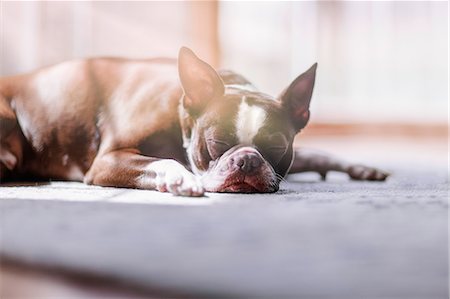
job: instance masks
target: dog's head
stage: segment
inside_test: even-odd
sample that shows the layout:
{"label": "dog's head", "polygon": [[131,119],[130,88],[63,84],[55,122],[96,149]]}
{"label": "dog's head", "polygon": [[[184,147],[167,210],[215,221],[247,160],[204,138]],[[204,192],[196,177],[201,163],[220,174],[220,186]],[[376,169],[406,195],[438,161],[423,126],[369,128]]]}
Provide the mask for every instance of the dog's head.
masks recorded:
{"label": "dog's head", "polygon": [[310,115],[309,107],[315,80],[316,64],[293,81],[277,99],[255,90],[244,78],[237,75],[234,79],[229,74],[220,76],[209,64],[199,59],[190,49],[182,48],[179,54],[178,66],[180,79],[184,92],[180,105],[180,115],[184,144],[192,170],[196,174],[201,176],[206,191],[217,192],[274,192],[278,190],[280,181],[287,173],[293,160],[293,141],[295,136],[307,123]]}

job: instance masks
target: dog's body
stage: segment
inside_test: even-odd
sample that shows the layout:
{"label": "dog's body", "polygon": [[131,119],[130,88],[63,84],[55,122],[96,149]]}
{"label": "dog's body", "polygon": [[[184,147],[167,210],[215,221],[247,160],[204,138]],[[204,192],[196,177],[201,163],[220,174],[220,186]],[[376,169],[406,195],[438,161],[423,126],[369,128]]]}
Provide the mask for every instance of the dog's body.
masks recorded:
{"label": "dog's body", "polygon": [[275,192],[281,179],[288,172],[317,171],[324,176],[328,170],[342,171],[357,179],[384,180],[388,175],[374,168],[346,164],[322,155],[298,153],[292,164],[294,154],[292,145],[294,137],[306,124],[309,118],[309,105],[315,78],[315,66],[297,78],[277,100],[257,91],[246,79],[235,73],[224,71],[217,73],[185,47],[180,52],[177,69],[177,61],[168,59],[132,60],[108,58],[66,62],[25,75],[0,79],[0,180],[41,179],[75,180],[97,185],[152,189],[183,195],[202,195],[204,191],[233,192]]}

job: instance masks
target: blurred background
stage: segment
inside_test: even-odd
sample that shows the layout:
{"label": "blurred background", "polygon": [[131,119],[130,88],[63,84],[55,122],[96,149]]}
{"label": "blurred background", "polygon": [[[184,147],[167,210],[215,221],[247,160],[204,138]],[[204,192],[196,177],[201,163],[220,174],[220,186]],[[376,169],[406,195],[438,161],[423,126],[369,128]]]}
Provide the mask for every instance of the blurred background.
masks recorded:
{"label": "blurred background", "polygon": [[247,77],[261,90],[275,96],[297,76],[315,62],[319,64],[310,125],[304,134],[334,136],[341,134],[381,136],[408,137],[439,138],[441,147],[447,147],[448,95],[448,29],[447,2],[268,2],[227,2],[205,1],[165,2],[1,2],[1,56],[0,75],[4,76],[29,71],[39,67],[74,58],[97,56],[120,56],[131,57],[176,56],[179,48],[184,45],[190,47],[202,58],[214,66],[233,69]]}
{"label": "blurred background", "polygon": [[[143,257],[157,258],[156,268],[166,277],[199,279],[199,285],[207,288],[218,284],[205,282],[229,273],[232,280],[224,280],[226,288],[252,286],[251,282],[285,273],[279,280],[283,287],[297,277],[296,273],[309,267],[316,276],[307,271],[305,287],[316,286],[320,289],[358,291],[338,284],[348,277],[368,278],[367,288],[384,288],[380,281],[388,281],[387,286],[398,285],[419,290],[423,279],[427,286],[437,286],[440,282],[428,276],[430,269],[441,269],[443,250],[427,250],[435,244],[448,243],[443,235],[445,218],[441,213],[421,214],[430,204],[410,204],[424,200],[439,202],[448,182],[448,2],[377,1],[259,2],[186,1],[180,2],[102,2],[87,1],[65,2],[0,2],[0,77],[17,74],[70,59],[98,56],[121,56],[135,58],[162,56],[176,57],[180,46],[187,46],[216,68],[229,68],[241,73],[263,91],[276,96],[297,76],[317,61],[319,66],[312,104],[310,122],[295,144],[320,149],[353,161],[379,167],[392,173],[387,183],[352,185],[347,178],[326,181],[293,178],[297,188],[318,195],[308,202],[298,190],[299,200],[289,197],[289,192],[275,194],[285,197],[281,206],[267,205],[267,215],[251,204],[247,210],[239,201],[235,214],[217,214],[231,209],[204,210],[204,214],[186,214],[193,225],[183,227],[184,221],[165,206],[166,216],[144,218],[161,225],[141,225],[140,218],[129,217],[124,208],[132,209],[128,202],[117,210],[117,215],[100,212],[100,206],[92,210],[101,214],[98,222],[89,222],[91,208],[79,206],[83,215],[63,210],[76,225],[60,225],[50,217],[48,222],[43,211],[53,211],[46,202],[43,206],[33,205],[22,214],[12,202],[9,215],[22,230],[11,224],[9,238],[31,225],[35,215],[44,223],[54,223],[57,227],[49,232],[62,232],[64,237],[54,240],[56,251],[40,249],[57,261],[76,252],[82,258],[70,265],[79,271],[81,265],[107,265],[105,269],[114,269],[114,261],[125,269],[134,269],[144,277],[132,276],[139,281],[156,279],[143,270],[151,263]],[[61,283],[60,278],[11,267],[0,269],[3,286],[21,295],[15,298],[97,298],[101,297],[134,298],[127,293],[79,293],[79,284],[71,288]],[[374,213],[364,209],[358,214],[348,205],[337,211],[317,204],[317,213],[312,213],[310,202],[327,203],[326,199],[361,199],[360,207],[373,205]],[[277,249],[291,249],[294,257],[311,257],[311,261],[300,267],[282,255],[266,255]],[[25,231],[45,236],[35,242],[42,245],[49,233],[37,225]],[[139,241],[129,242],[121,226],[138,233]],[[102,223],[97,228],[107,240],[95,239],[91,223]],[[66,190],[84,200],[87,195],[77,187]],[[295,237],[307,235],[307,242],[296,248]],[[162,239],[155,243],[144,232],[154,232]],[[17,234],[26,243],[9,244],[15,251],[17,244],[28,244],[27,234]],[[304,217],[295,215],[306,201]],[[137,252],[137,256],[123,254],[122,248]],[[188,251],[171,240],[188,243]],[[425,216],[440,221],[425,225]],[[286,223],[280,232],[272,223]],[[259,236],[277,237],[277,233],[285,239],[263,239]],[[377,269],[388,269],[389,275],[377,274]],[[387,240],[393,244],[391,251],[383,253],[382,248],[389,248]],[[261,230],[255,230],[256,219],[261,219]],[[224,217],[223,223],[213,221],[217,215]],[[176,219],[173,226],[167,226],[167,219]],[[377,203],[394,202],[392,208]],[[285,203],[288,214],[279,214]],[[324,259],[314,245],[326,252]],[[263,284],[270,289],[275,279]],[[96,251],[89,241],[98,241]],[[244,251],[226,251],[234,246]],[[441,270],[438,277],[449,280]],[[86,216],[87,221],[79,221],[79,215]],[[20,221],[20,216],[25,214],[28,221]],[[53,198],[44,191],[39,196]],[[255,248],[247,238],[255,238]],[[402,207],[417,208],[418,213]],[[156,210],[152,205],[144,213]],[[390,215],[385,222],[380,215]],[[402,280],[418,276],[418,280]],[[325,277],[333,277],[330,285]],[[107,257],[113,258],[112,268]],[[208,269],[205,256],[212,266]],[[101,285],[102,292],[110,291]]]}

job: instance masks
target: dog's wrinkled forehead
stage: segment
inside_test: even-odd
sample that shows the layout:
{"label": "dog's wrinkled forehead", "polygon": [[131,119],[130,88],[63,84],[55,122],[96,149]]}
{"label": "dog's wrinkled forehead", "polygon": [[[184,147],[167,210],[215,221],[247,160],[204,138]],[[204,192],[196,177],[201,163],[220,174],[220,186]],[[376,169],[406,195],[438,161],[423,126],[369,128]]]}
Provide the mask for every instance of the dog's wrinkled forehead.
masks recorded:
{"label": "dog's wrinkled forehead", "polygon": [[241,103],[239,104],[238,111],[236,118],[236,133],[238,140],[239,144],[252,144],[254,138],[263,126],[267,118],[267,112],[261,107],[256,105],[252,105],[247,101],[247,97],[243,96]]}
{"label": "dog's wrinkled forehead", "polygon": [[226,89],[226,92],[222,99],[215,105],[213,113],[207,113],[212,120],[208,122],[210,125],[209,131],[212,138],[232,142],[231,144],[254,145],[257,138],[263,133],[267,131],[286,130],[286,122],[281,112],[281,108],[278,102],[268,95],[254,91],[240,89],[236,89],[231,87]]}

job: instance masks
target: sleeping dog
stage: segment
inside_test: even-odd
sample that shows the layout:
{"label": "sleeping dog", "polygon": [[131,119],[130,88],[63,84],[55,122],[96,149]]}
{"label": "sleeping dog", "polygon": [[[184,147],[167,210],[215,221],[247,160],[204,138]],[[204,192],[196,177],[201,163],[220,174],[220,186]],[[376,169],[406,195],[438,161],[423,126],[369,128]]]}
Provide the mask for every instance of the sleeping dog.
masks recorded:
{"label": "sleeping dog", "polygon": [[345,163],[325,155],[293,148],[294,137],[306,126],[310,116],[309,108],[315,80],[317,63],[299,76],[276,98],[259,91],[244,77],[231,71],[217,71],[200,59],[189,48],[181,48],[178,60],[164,59],[133,60],[113,58],[98,58],[65,62],[27,74],[0,79],[0,181],[32,179],[83,181],[88,184],[157,190],[177,195],[200,196],[206,192],[276,192],[279,188],[279,183],[286,174],[305,171],[316,171],[324,177],[329,170],[348,173],[352,179],[384,181],[388,174],[375,168]]}

